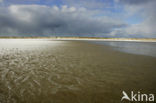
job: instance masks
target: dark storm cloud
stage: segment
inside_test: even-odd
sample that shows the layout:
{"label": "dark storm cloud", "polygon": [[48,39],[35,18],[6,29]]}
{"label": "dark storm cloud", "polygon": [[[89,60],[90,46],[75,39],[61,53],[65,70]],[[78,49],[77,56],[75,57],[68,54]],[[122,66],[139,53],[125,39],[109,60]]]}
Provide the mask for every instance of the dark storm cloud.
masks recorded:
{"label": "dark storm cloud", "polygon": [[128,4],[136,5],[149,3],[154,1],[156,0],[120,0],[120,2]]}
{"label": "dark storm cloud", "polygon": [[31,5],[11,5],[13,6],[5,7],[1,7],[0,10],[0,35],[3,36],[53,36],[51,35],[60,36],[102,36],[107,35],[115,28],[119,28],[125,26],[125,24],[107,17],[101,18],[95,17],[97,18],[92,17],[90,13],[86,9],[82,8],[77,9],[73,7],[70,7],[64,6],[61,8],[56,7],[58,6],[51,7],[47,6]]}

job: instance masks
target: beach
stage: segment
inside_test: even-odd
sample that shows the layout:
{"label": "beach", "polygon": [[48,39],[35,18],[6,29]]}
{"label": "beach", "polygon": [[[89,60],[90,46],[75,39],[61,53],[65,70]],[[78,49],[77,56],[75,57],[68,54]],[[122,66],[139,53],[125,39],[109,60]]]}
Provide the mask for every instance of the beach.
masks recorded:
{"label": "beach", "polygon": [[19,41],[17,40],[8,41],[7,43],[3,41],[0,45],[0,103],[117,103],[121,103],[122,91],[126,91],[128,94],[132,91],[136,92],[140,91],[142,93],[156,93],[156,74],[156,57],[126,53],[112,49],[113,47],[106,45],[101,45],[80,40],[52,40],[48,39],[36,40],[25,40],[19,39]]}

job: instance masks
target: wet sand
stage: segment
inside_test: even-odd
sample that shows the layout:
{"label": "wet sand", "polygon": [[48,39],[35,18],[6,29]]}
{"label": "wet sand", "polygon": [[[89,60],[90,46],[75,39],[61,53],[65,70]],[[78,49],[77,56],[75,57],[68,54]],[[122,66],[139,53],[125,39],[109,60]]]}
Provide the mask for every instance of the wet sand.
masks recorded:
{"label": "wet sand", "polygon": [[[128,54],[113,50],[112,47],[90,43],[82,41],[52,41],[52,44],[49,40],[49,42],[39,46],[29,45],[29,46],[34,48],[31,50],[16,48],[7,48],[3,47],[0,54],[0,103],[120,103],[121,98],[123,90],[129,93],[132,91],[139,91],[142,93],[151,93],[156,94],[156,58],[154,57],[138,55]],[[58,45],[51,45],[56,44]]]}

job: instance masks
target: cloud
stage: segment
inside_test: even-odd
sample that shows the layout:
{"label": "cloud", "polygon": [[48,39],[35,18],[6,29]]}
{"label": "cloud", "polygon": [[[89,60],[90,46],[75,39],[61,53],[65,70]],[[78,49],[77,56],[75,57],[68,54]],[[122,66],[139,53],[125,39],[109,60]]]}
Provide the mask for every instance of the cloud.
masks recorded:
{"label": "cloud", "polygon": [[10,5],[12,6],[4,7],[0,7],[0,35],[3,36],[109,36],[109,33],[115,28],[121,28],[125,26],[126,26],[126,24],[118,20],[112,19],[109,17],[94,17],[94,14],[90,11],[84,8],[67,7],[66,5],[62,6],[63,7],[51,6],[53,7],[42,5]]}
{"label": "cloud", "polygon": [[0,3],[4,2],[2,1],[4,0],[0,0]]}
{"label": "cloud", "polygon": [[111,7],[111,3],[110,0],[104,0],[106,1],[100,0],[63,0],[63,3],[70,6],[80,7],[84,7],[90,9],[95,9],[110,8]]}
{"label": "cloud", "polygon": [[156,28],[155,30],[156,24],[156,5],[155,7],[156,3],[156,0],[117,0],[117,2],[119,2],[123,4],[124,4],[124,9],[126,13],[126,17],[129,17],[134,15],[138,15],[142,18],[139,19],[143,19],[140,23],[134,24],[128,24],[130,25],[124,28],[120,28],[113,31],[112,32],[111,34],[115,36],[126,37],[149,37],[156,38]]}
{"label": "cloud", "polygon": [[[52,0],[45,0],[44,3],[41,3],[40,0],[21,0],[23,1],[15,0],[5,0],[0,6],[0,36],[86,36],[109,37],[156,37],[156,31],[155,26],[156,28],[156,0],[113,0],[104,0],[106,1],[100,0],[58,0],[60,1]],[[140,19],[135,24],[135,17]]]}
{"label": "cloud", "polygon": [[156,1],[154,0],[118,0],[116,1],[120,2],[130,5],[138,5],[145,4]]}

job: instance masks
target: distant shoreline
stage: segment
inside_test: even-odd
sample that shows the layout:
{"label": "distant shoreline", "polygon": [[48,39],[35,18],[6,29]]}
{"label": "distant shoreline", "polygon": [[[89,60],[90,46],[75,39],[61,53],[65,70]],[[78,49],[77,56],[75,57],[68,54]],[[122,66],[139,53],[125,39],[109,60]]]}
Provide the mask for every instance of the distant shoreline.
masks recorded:
{"label": "distant shoreline", "polygon": [[96,41],[123,41],[138,42],[156,42],[156,38],[105,38],[91,37],[0,37],[0,39],[46,39],[50,40],[48,39],[53,40],[88,40],[91,41],[89,40],[93,41],[91,40]]}

